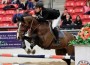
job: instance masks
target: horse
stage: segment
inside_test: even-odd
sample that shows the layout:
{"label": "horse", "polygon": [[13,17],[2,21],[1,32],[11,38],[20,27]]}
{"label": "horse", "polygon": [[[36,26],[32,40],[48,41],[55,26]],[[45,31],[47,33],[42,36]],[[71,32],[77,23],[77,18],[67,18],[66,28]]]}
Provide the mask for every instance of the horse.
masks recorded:
{"label": "horse", "polygon": [[[31,16],[30,16],[23,17],[24,21],[23,22],[19,22],[18,25],[17,38],[20,40],[25,39],[25,32],[28,32],[29,37],[27,39],[28,41],[33,43],[33,44],[37,45],[42,48],[47,49],[55,49],[56,55],[66,55],[68,52],[68,55],[73,55],[74,57],[74,46],[70,46],[69,43],[70,41],[76,39],[74,38],[76,37],[68,32],[63,31],[65,32],[63,32],[64,34],[63,38],[59,38],[60,44],[58,45],[55,44],[55,37],[52,32],[50,26],[48,22],[40,22],[35,18]],[[64,59],[62,60],[66,61],[67,65],[70,65],[71,63],[71,59]]]}

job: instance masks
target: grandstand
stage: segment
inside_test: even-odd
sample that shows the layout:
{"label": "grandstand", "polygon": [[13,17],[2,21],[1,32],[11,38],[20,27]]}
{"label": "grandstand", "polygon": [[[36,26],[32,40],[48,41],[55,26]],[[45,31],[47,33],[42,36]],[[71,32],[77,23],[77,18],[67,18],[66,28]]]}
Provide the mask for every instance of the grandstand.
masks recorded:
{"label": "grandstand", "polygon": [[[0,4],[0,31],[15,31],[17,29],[17,24],[15,24],[12,22],[12,18],[13,16],[16,12],[14,9],[4,11],[3,9],[6,6],[6,4]],[[53,0],[53,3],[51,2],[52,0],[46,0],[46,1],[44,1],[44,3],[46,7],[52,7],[51,5],[53,4],[53,5],[57,5],[57,6],[53,6],[53,8],[60,9],[60,11],[63,11],[64,6],[63,7],[61,6],[61,9],[59,5],[63,5],[64,2],[65,2],[64,0],[59,2],[59,0],[55,0],[55,1]],[[17,4],[11,4],[14,5],[17,10],[18,6]],[[24,12],[24,10],[20,11],[20,13],[23,13]],[[0,0],[0,3],[2,2],[2,0]],[[8,0],[9,3],[11,0]],[[50,3],[51,3],[51,4]],[[57,4],[58,3],[58,4]],[[58,7],[57,6],[58,6]]]}
{"label": "grandstand", "polygon": [[83,25],[90,22],[89,19],[90,21],[90,15],[84,15],[84,11],[83,6],[86,5],[87,0],[66,0],[65,5],[65,9],[66,7],[68,11],[71,15],[73,20],[74,21],[77,15],[81,15],[80,16],[82,20]]}
{"label": "grandstand", "polygon": [[[90,21],[90,15],[84,15],[84,12],[83,7],[86,3],[87,0],[52,0],[53,2],[50,4],[51,0],[45,0],[47,1],[44,1],[46,7],[50,7],[50,5],[53,5],[52,7],[56,9],[59,9],[61,13],[61,15],[64,10],[64,8],[67,8],[68,12],[71,14],[73,21],[74,21],[77,15],[81,15],[80,16],[82,20],[83,24],[85,24],[89,22],[90,22],[89,19]],[[7,5],[5,4],[0,4],[0,30],[2,31],[3,30],[7,31],[8,29],[8,31],[12,30],[16,30],[17,26],[17,25],[12,22],[12,16],[17,12],[13,9],[4,11],[3,8],[3,7]],[[17,9],[18,7],[18,5],[16,4],[11,4],[14,5]],[[23,10],[20,12],[22,13],[25,11]],[[47,5],[48,3],[49,5]],[[1,0],[0,1],[1,3]]]}

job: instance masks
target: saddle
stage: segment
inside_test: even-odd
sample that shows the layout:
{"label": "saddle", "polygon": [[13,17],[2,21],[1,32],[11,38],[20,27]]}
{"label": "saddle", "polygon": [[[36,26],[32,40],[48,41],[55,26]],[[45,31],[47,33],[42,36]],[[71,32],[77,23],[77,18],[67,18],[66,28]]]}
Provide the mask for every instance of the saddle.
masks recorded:
{"label": "saddle", "polygon": [[55,37],[54,39],[55,45],[60,45],[61,41],[59,40],[64,38],[64,32],[59,30],[56,28],[54,28],[53,30],[52,28],[53,34]]}
{"label": "saddle", "polygon": [[59,30],[58,32],[59,34],[59,38],[63,38],[64,36],[64,32]]}
{"label": "saddle", "polygon": [[53,29],[52,27],[52,23],[49,23],[49,26],[50,30],[55,37],[62,38],[64,37],[64,32],[60,30],[60,29],[56,27]]}

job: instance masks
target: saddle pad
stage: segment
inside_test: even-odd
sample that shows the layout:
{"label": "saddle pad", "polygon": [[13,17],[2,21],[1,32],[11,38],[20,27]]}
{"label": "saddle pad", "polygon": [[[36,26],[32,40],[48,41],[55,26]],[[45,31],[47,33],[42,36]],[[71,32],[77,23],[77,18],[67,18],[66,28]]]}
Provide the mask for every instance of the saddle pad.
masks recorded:
{"label": "saddle pad", "polygon": [[64,36],[64,32],[63,31],[59,31],[59,38],[63,38]]}

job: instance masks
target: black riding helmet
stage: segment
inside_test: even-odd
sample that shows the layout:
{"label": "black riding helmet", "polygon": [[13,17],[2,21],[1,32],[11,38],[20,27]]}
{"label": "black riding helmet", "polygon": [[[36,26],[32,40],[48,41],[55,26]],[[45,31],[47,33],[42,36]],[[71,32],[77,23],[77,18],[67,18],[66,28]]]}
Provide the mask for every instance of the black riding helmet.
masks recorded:
{"label": "black riding helmet", "polygon": [[45,5],[41,2],[37,2],[35,6],[35,8],[43,8],[44,6]]}

